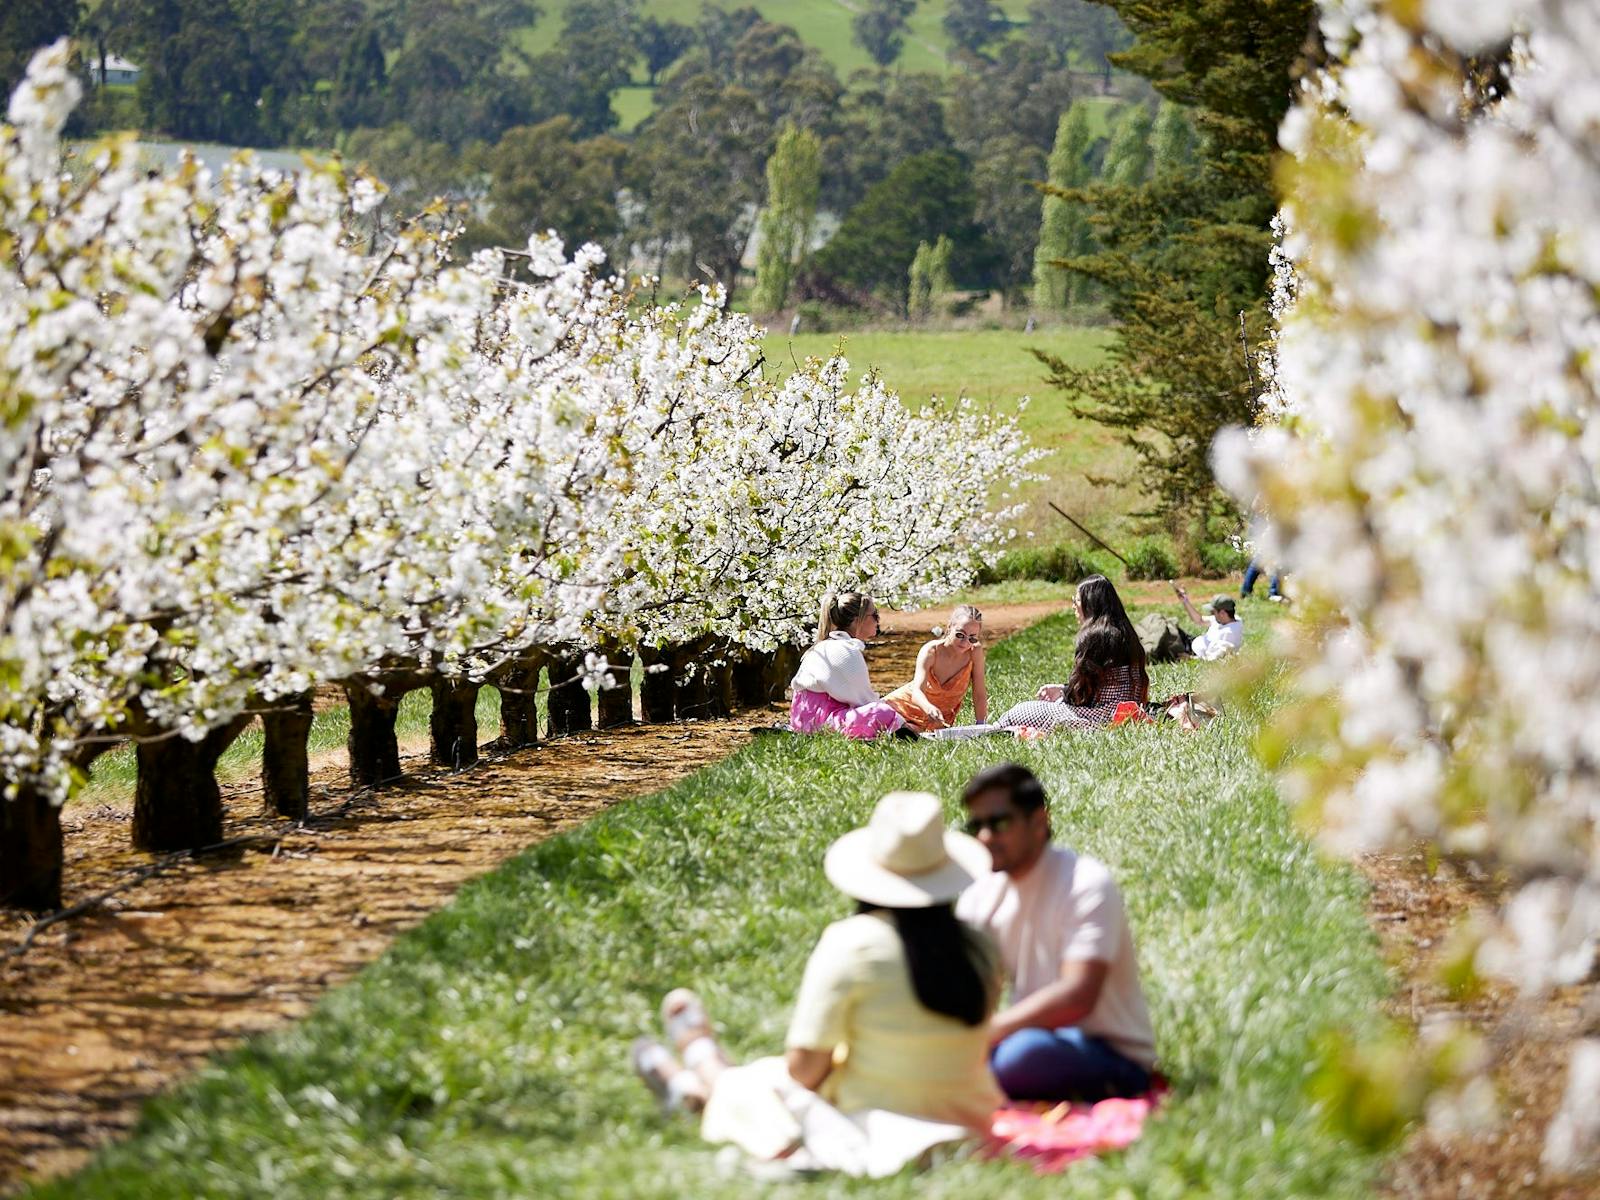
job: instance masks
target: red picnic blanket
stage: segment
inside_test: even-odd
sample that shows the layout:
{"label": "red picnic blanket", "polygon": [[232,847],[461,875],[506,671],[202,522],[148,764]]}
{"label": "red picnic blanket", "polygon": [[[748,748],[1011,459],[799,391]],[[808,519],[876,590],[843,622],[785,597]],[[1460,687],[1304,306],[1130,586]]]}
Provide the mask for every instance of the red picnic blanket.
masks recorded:
{"label": "red picnic blanket", "polygon": [[1105,1099],[1094,1104],[1056,1104],[1010,1105],[996,1110],[990,1134],[990,1153],[1030,1161],[1038,1174],[1054,1174],[1079,1159],[1128,1146],[1140,1136],[1145,1120],[1166,1093],[1166,1087],[1160,1086],[1138,1097]]}

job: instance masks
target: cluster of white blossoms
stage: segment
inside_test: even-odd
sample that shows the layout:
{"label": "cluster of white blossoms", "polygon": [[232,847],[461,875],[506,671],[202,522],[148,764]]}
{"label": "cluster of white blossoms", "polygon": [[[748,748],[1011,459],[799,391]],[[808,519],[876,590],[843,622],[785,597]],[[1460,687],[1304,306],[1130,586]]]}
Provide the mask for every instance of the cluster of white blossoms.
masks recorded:
{"label": "cluster of white blossoms", "polygon": [[96,146],[72,174],[63,172],[61,130],[79,92],[62,43],[37,56],[0,127],[0,780],[8,797],[26,785],[58,798],[69,789],[69,762],[88,739],[170,730],[195,739],[252,706],[398,663],[476,679],[532,646],[720,638],[760,649],[804,635],[825,588],[865,585],[890,598],[914,598],[964,582],[976,562],[1009,536],[1004,498],[1033,460],[1013,420],[960,411],[910,413],[875,380],[849,391],[843,360],[805,363],[780,379],[760,360],[760,330],[709,293],[686,305],[641,306],[587,246],[569,260],[554,237],[532,238],[520,283],[495,251],[452,265],[442,239],[420,226],[376,244],[361,222],[380,192],[336,163],[283,178],[243,157],[214,179],[190,161],[169,172],[144,172],[127,141]]}
{"label": "cluster of white blossoms", "polygon": [[[1322,15],[1334,62],[1286,119],[1285,253],[1294,266],[1275,350],[1276,425],[1219,441],[1216,464],[1225,484],[1267,511],[1263,553],[1293,571],[1307,614],[1293,649],[1307,703],[1294,709],[1285,778],[1341,847],[1431,843],[1447,856],[1476,863],[1512,886],[1499,923],[1475,951],[1479,970],[1510,976],[1531,992],[1581,980],[1594,970],[1600,935],[1600,187],[1600,10],[1589,0],[1484,0],[1396,5],[1328,0]],[[1546,1150],[1554,1165],[1573,1164],[1597,1135],[1593,1094],[1572,1096]]]}

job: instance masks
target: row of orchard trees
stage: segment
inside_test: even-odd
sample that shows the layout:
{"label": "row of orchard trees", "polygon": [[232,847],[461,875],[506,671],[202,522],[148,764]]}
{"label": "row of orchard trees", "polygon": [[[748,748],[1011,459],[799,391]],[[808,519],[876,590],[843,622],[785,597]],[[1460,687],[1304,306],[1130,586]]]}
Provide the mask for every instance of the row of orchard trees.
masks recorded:
{"label": "row of orchard trees", "polygon": [[393,722],[399,694],[415,686],[433,689],[435,756],[464,763],[478,754],[472,700],[484,682],[502,688],[511,743],[533,739],[532,690],[538,671],[595,684],[633,652],[678,663],[755,662],[802,637],[824,586],[859,582],[891,597],[927,596],[963,582],[974,557],[1005,538],[1008,509],[990,507],[1030,459],[1015,423],[962,409],[911,414],[874,378],[850,390],[844,361],[808,362],[779,379],[762,364],[758,330],[707,293],[696,304],[645,306],[585,248],[569,261],[554,238],[531,240],[516,283],[499,251],[451,264],[443,240],[419,224],[376,246],[360,221],[378,189],[334,165],[285,180],[241,159],[214,181],[190,162],[165,175],[137,171],[128,143],[99,146],[78,172],[63,174],[60,130],[77,96],[63,44],[39,55],[0,128],[0,873],[5,898],[42,909],[60,902],[59,805],[100,751],[131,739],[139,756],[133,838],[144,849],[193,848],[221,837],[216,757],[257,714],[265,724],[267,802],[286,816],[305,813],[312,691],[343,683],[351,703],[351,775],[373,783],[398,771]]}
{"label": "row of orchard trees", "polygon": [[[1600,968],[1600,94],[1600,19],[1591,0],[1524,0],[1416,7],[1342,0],[1321,6],[1331,66],[1309,84],[1283,126],[1285,197],[1272,427],[1219,444],[1217,465],[1239,498],[1256,498],[1271,519],[1265,551],[1294,568],[1306,616],[1292,649],[1301,697],[1279,732],[1288,783],[1343,847],[1412,846],[1418,841],[1506,887],[1499,918],[1464,930],[1450,950],[1450,980],[1459,987],[1481,972],[1511,977],[1528,993],[1582,982]],[[1546,1164],[1562,1170],[1600,1161],[1600,1038],[1576,1043],[1565,1102],[1546,1139]],[[1392,1072],[1373,1084],[1378,1108],[1395,1103]]]}

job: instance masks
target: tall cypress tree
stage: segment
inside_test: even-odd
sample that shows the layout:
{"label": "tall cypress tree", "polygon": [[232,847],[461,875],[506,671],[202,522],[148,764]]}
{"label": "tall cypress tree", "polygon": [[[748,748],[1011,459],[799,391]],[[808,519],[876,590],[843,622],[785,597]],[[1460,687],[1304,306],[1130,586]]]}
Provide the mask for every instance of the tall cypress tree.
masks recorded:
{"label": "tall cypress tree", "polygon": [[1123,109],[1113,128],[1100,177],[1108,185],[1136,186],[1143,183],[1149,174],[1152,160],[1150,139],[1154,120],[1145,104],[1132,104]]}
{"label": "tall cypress tree", "polygon": [[1101,181],[1076,193],[1089,204],[1098,250],[1071,261],[1072,269],[1100,283],[1120,332],[1106,367],[1084,371],[1041,353],[1073,411],[1120,431],[1139,456],[1142,482],[1152,502],[1146,515],[1163,517],[1178,534],[1193,534],[1207,514],[1228,507],[1210,472],[1209,453],[1216,434],[1226,425],[1251,424],[1256,414],[1254,387],[1241,347],[1239,313],[1245,313],[1247,342],[1255,344],[1265,327],[1270,223],[1276,208],[1273,174],[1277,129],[1293,98],[1298,63],[1317,52],[1313,0],[1172,0],[1158,5],[1142,0],[1107,0],[1135,35],[1131,47],[1113,56],[1118,66],[1146,77],[1163,97],[1185,108],[1199,135],[1195,162],[1188,172],[1159,171],[1142,183]]}
{"label": "tall cypress tree", "polygon": [[1184,172],[1193,166],[1196,154],[1196,139],[1194,130],[1180,105],[1164,100],[1160,105],[1150,137],[1152,171],[1157,176]]}
{"label": "tall cypress tree", "polygon": [[751,302],[757,312],[774,312],[785,306],[797,258],[806,252],[819,200],[821,181],[821,144],[815,132],[790,125],[784,128],[766,165],[768,192],[760,223],[756,289]]}
{"label": "tall cypress tree", "polygon": [[1092,242],[1083,203],[1061,193],[1089,183],[1091,169],[1087,158],[1093,142],[1086,105],[1076,101],[1061,116],[1047,168],[1047,179],[1053,190],[1045,195],[1042,208],[1040,239],[1035,255],[1033,304],[1039,310],[1058,311],[1079,298],[1093,285],[1081,276],[1070,274],[1057,264],[1088,252]]}

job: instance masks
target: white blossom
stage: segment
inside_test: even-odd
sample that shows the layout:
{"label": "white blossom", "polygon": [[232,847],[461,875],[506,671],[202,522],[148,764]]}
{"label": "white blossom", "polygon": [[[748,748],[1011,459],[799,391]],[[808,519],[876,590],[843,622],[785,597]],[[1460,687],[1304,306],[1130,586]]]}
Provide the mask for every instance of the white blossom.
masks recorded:
{"label": "white blossom", "polygon": [[[1477,958],[1479,969],[1512,975],[1529,993],[1588,975],[1600,940],[1600,424],[1600,307],[1600,18],[1589,0],[1537,0],[1399,8],[1352,1],[1324,4],[1325,32],[1342,58],[1309,85],[1284,131],[1291,162],[1275,271],[1280,314],[1271,372],[1273,429],[1218,441],[1218,474],[1240,498],[1258,496],[1269,517],[1261,550],[1293,572],[1304,618],[1288,644],[1304,703],[1290,710],[1287,732],[1300,748],[1285,764],[1290,793],[1312,802],[1337,845],[1406,845],[1419,838],[1508,880],[1512,893]],[[1476,95],[1464,75],[1465,58],[1516,36],[1507,95]],[[1560,1137],[1598,1136],[1568,1120]],[[1566,1144],[1564,1161],[1590,1151]]]}
{"label": "white blossom", "polygon": [[[781,379],[760,359],[761,331],[709,289],[689,303],[642,307],[588,245],[569,257],[553,234],[532,236],[524,253],[532,283],[509,281],[506,254],[489,250],[455,265],[442,238],[418,226],[376,245],[360,218],[374,206],[377,184],[333,165],[283,179],[243,154],[214,177],[193,161],[147,176],[124,139],[93,147],[75,178],[62,172],[60,135],[77,90],[62,43],[37,55],[0,131],[0,778],[8,797],[27,784],[60,799],[85,739],[172,729],[196,740],[250,707],[398,664],[481,680],[530,647],[716,641],[764,650],[803,637],[825,588],[862,585],[890,600],[923,599],[959,585],[1008,535],[1006,497],[1034,458],[1013,421],[962,408],[911,413],[874,377],[851,388],[844,360],[813,361]],[[615,683],[605,652],[583,657],[585,687]]]}

